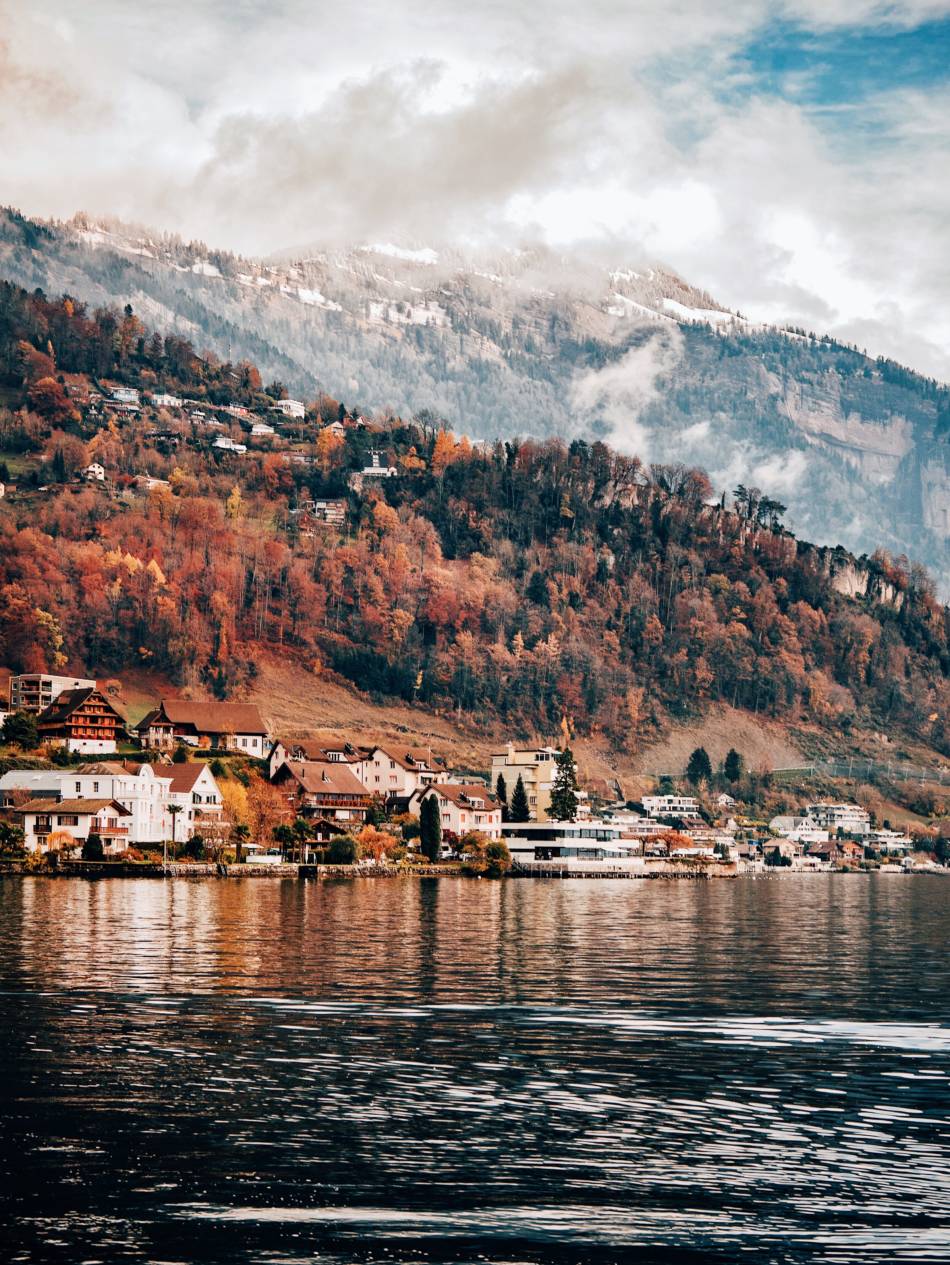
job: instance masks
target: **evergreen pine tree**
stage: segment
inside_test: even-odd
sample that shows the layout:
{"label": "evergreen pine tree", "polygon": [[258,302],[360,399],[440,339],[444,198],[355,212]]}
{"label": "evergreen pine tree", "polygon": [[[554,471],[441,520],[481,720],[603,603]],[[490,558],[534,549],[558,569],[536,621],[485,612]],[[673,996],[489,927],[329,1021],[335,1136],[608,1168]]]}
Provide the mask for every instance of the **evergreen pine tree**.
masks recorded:
{"label": "evergreen pine tree", "polygon": [[744,770],[744,763],[742,755],[734,749],[730,749],[725,758],[723,769],[724,776],[729,782],[734,784],[742,778]]}
{"label": "evergreen pine tree", "polygon": [[530,808],[526,791],[521,775],[519,775],[512,796],[509,811],[509,819],[513,822],[526,822],[530,820]]}
{"label": "evergreen pine tree", "polygon": [[500,804],[502,813],[502,820],[506,822],[509,818],[509,811],[507,791],[507,786],[503,774],[499,773],[497,778],[495,792]]}
{"label": "evergreen pine tree", "polygon": [[439,858],[441,845],[441,823],[438,796],[431,794],[422,800],[420,811],[420,847],[423,854],[430,862],[436,862]]}
{"label": "evergreen pine tree", "polygon": [[712,776],[712,765],[708,754],[703,747],[698,747],[691,753],[686,771],[686,777],[692,784],[696,785],[704,781],[708,782]]}
{"label": "evergreen pine tree", "polygon": [[553,820],[564,821],[572,821],[576,819],[578,802],[576,768],[571,750],[568,746],[556,758],[556,771],[551,796],[549,815]]}

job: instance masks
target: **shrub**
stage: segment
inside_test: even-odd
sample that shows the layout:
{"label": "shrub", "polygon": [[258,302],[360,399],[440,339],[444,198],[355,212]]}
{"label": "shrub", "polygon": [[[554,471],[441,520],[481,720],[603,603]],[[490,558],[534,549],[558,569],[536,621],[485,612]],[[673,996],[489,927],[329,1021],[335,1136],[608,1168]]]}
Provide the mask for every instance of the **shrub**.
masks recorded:
{"label": "shrub", "polygon": [[92,861],[97,862],[104,860],[104,850],[101,838],[97,833],[91,833],[84,843],[81,856],[83,861]]}
{"label": "shrub", "polygon": [[194,833],[187,841],[184,845],[182,851],[182,855],[192,861],[202,861],[205,857],[205,846],[203,838],[200,834]]}
{"label": "shrub", "polygon": [[343,865],[354,864],[358,859],[358,846],[355,839],[348,835],[343,835],[334,839],[327,850],[327,860],[329,864]]}

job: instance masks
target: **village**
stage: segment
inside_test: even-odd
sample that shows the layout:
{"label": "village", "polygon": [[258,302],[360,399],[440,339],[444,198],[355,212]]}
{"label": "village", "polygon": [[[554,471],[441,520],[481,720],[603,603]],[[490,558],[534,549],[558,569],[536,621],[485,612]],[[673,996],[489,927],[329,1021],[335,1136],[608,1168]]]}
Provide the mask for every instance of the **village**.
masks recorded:
{"label": "village", "polygon": [[[34,673],[9,678],[9,711],[0,712],[3,741],[11,751],[0,777],[0,855],[38,867],[69,863],[218,863],[261,874],[287,872],[286,866],[347,865],[371,874],[382,867],[457,866],[467,873],[496,875],[634,877],[669,875],[829,872],[834,870],[935,871],[943,868],[932,855],[919,853],[914,839],[854,803],[817,801],[763,822],[745,815],[738,800],[719,785],[705,750],[695,750],[680,786],[668,777],[637,800],[592,796],[580,783],[569,746],[506,744],[484,769],[456,769],[436,751],[393,741],[361,744],[319,736],[276,734],[254,703],[163,698],[136,723],[129,722],[115,699],[93,679]],[[723,768],[727,782],[738,782],[743,756],[731,750]]]}

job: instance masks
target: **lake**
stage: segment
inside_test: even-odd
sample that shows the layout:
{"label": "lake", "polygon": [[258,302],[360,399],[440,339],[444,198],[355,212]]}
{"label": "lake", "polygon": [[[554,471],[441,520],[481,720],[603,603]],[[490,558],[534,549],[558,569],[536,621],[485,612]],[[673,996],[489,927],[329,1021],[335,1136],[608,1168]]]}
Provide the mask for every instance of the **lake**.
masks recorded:
{"label": "lake", "polygon": [[0,1259],[24,1262],[508,1262],[857,1262],[950,1260],[950,970],[947,959],[949,882],[943,877],[825,875],[711,882],[392,880],[310,883],[274,880],[0,880],[0,1096]]}

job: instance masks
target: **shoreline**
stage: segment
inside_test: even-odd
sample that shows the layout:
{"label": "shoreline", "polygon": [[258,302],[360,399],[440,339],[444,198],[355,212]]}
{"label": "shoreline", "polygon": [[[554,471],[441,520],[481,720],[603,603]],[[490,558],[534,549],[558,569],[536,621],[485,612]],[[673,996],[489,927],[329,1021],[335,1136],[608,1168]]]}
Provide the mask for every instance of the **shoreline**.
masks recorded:
{"label": "shoreline", "polygon": [[[36,877],[93,881],[103,879],[180,879],[197,880],[259,879],[327,882],[361,879],[488,878],[488,875],[466,874],[458,866],[430,865],[409,868],[396,866],[325,865],[294,863],[264,866],[250,863],[199,863],[103,862],[64,861],[53,867],[35,868],[25,861],[0,859],[0,878],[23,878]],[[732,863],[712,868],[671,864],[660,861],[650,868],[625,871],[574,870],[558,868],[543,872],[512,871],[497,877],[518,880],[548,880],[595,879],[599,881],[700,881],[733,880],[740,878],[773,879],[828,877],[834,875],[866,876],[882,872],[876,869],[845,869],[824,871],[792,870],[782,867],[763,870],[740,870]],[[948,876],[950,871],[938,868],[931,870],[884,870],[884,874],[897,877]]]}

